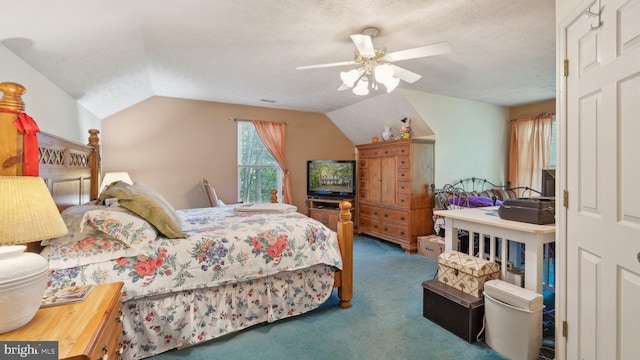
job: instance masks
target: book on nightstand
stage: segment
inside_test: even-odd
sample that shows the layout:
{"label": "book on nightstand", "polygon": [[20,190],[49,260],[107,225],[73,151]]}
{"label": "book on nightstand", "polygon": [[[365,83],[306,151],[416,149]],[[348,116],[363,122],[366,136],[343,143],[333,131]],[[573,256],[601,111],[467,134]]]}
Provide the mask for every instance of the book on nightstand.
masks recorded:
{"label": "book on nightstand", "polygon": [[44,296],[40,307],[47,307],[66,304],[81,302],[86,298],[91,291],[94,285],[74,285],[59,289],[51,293],[49,293]]}

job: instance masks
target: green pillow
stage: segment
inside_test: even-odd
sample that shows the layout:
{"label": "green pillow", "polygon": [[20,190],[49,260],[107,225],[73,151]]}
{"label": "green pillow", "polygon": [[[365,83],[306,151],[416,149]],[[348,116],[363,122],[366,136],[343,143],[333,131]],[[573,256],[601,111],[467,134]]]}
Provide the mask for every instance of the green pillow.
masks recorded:
{"label": "green pillow", "polygon": [[118,190],[126,187],[133,186],[123,181],[116,181],[106,186],[105,188],[99,196],[97,200],[99,204],[103,204],[104,203],[105,199],[113,198],[117,198],[117,194]]}
{"label": "green pillow", "polygon": [[127,186],[120,186],[117,190],[118,203],[123,207],[128,209],[144,219],[156,227],[161,234],[168,238],[186,238],[187,236],[181,229],[181,222],[174,209],[159,193],[143,184],[137,182],[133,185]]}

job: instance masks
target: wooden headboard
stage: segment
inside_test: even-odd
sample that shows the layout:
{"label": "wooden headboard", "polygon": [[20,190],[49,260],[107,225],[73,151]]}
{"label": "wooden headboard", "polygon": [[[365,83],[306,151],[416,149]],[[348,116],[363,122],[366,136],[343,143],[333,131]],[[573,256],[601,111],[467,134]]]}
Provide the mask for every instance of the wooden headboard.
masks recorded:
{"label": "wooden headboard", "polygon": [[[44,179],[60,211],[69,206],[82,204],[97,198],[100,175],[99,131],[92,129],[89,133],[89,144],[85,145],[64,139],[57,136],[45,133],[37,133],[38,145],[39,175]],[[23,162],[23,135],[14,124],[18,117],[18,113],[25,111],[21,96],[26,90],[21,84],[5,82],[0,84],[0,91],[4,94],[0,100],[0,108],[9,112],[0,112],[0,164],[0,175],[11,176],[19,176],[24,175]]]}
{"label": "wooden headboard", "polygon": [[73,205],[79,205],[97,199],[100,174],[100,162],[98,130],[92,129],[89,133],[89,145],[83,145],[46,133],[38,133],[39,157],[39,175],[43,178],[60,210]]}

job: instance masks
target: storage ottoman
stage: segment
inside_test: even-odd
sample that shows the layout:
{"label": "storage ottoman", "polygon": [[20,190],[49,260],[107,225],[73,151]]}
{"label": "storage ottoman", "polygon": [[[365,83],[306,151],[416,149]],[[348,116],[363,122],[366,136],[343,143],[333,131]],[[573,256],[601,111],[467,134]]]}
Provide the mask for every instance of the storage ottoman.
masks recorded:
{"label": "storage ottoman", "polygon": [[470,343],[477,341],[477,337],[482,329],[484,312],[484,298],[478,298],[438,281],[437,279],[422,282],[423,290],[423,316]]}
{"label": "storage ottoman", "polygon": [[456,251],[446,251],[438,256],[438,280],[446,284],[454,287],[476,297],[482,297],[485,282],[494,279],[499,279],[500,269],[496,263]]}

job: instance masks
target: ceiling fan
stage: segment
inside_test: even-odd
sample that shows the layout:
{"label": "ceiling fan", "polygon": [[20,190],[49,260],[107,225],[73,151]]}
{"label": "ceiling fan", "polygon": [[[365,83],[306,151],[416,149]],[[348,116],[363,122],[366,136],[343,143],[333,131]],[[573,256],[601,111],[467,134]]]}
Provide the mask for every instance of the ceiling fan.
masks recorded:
{"label": "ceiling fan", "polygon": [[302,66],[295,68],[299,70],[354,65],[362,65],[362,67],[346,72],[341,72],[340,76],[343,83],[337,90],[345,90],[351,88],[356,95],[367,95],[370,88],[377,91],[378,83],[384,84],[387,92],[393,91],[398,85],[400,80],[410,83],[416,82],[422,76],[393,64],[393,62],[431,56],[449,53],[451,49],[449,42],[444,42],[398,51],[387,53],[385,47],[373,43],[373,38],[378,34],[378,29],[370,27],[364,29],[360,34],[350,35],[356,49],[354,55],[354,60],[341,62]]}

